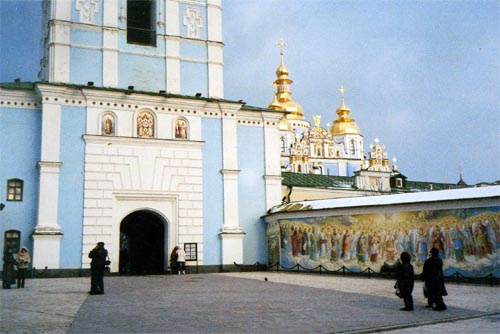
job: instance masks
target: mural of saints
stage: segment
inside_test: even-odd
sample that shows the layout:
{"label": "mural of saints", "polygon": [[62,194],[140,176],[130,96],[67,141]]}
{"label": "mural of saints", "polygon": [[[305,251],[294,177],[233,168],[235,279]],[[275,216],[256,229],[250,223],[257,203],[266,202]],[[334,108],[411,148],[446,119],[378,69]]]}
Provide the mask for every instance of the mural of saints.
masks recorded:
{"label": "mural of saints", "polygon": [[[394,264],[403,252],[410,254],[417,274],[421,272],[431,248],[437,248],[443,261],[445,275],[460,274],[467,277],[485,277],[491,274],[500,278],[500,269],[497,264],[500,260],[500,207],[487,207],[452,210],[437,210],[338,216],[329,216],[281,219],[272,225],[268,225],[267,233],[269,248],[273,250],[273,255],[270,259],[278,259],[281,267],[287,269],[296,269],[298,265],[305,269],[314,269],[321,265],[326,270],[336,271],[344,267],[353,272],[360,272],[368,268],[379,273],[383,264]],[[277,263],[270,261],[270,266]]]}

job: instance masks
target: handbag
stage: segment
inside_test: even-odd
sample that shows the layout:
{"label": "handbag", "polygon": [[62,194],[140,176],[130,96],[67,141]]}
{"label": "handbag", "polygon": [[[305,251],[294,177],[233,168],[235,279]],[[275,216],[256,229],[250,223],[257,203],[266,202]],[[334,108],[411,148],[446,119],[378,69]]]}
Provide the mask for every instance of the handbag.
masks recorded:
{"label": "handbag", "polygon": [[396,297],[397,296],[400,298],[402,298],[401,292],[399,288],[397,283],[394,285]]}
{"label": "handbag", "polygon": [[112,263],[111,262],[109,258],[109,256],[107,256],[107,260],[105,261],[105,265],[108,266]]}

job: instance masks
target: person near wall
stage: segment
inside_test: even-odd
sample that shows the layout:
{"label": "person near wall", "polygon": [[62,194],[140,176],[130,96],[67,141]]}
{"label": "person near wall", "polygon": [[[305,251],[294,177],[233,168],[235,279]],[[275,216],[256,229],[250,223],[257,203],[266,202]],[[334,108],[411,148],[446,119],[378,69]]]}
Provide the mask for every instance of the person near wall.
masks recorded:
{"label": "person near wall", "polygon": [[15,259],[13,255],[13,249],[12,247],[8,247],[5,251],[3,255],[3,262],[2,281],[2,285],[4,289],[8,289],[12,288],[10,286],[15,283],[15,272],[14,267],[15,263]]}
{"label": "person near wall", "polygon": [[423,269],[422,278],[425,283],[425,286],[427,290],[428,305],[425,307],[432,308],[436,311],[441,311],[446,310],[446,306],[443,300],[443,296],[447,296],[447,293],[444,282],[443,263],[439,255],[439,250],[436,248],[432,248],[430,251],[430,257],[425,261]]}
{"label": "person near wall", "polygon": [[177,255],[178,270],[178,274],[186,274],[185,269],[185,253],[184,249],[180,246],[179,245],[176,253]]}
{"label": "person near wall", "polygon": [[106,263],[106,261],[108,254],[107,250],[104,247],[104,242],[98,242],[94,249],[89,253],[88,257],[92,259],[91,262],[91,287],[90,294],[104,294],[104,285],[103,280]]}
{"label": "person near wall", "polygon": [[25,281],[27,270],[28,267],[31,260],[30,257],[29,253],[27,248],[23,246],[20,250],[15,259],[15,261],[17,268],[17,288],[24,288],[25,286]]}
{"label": "person near wall", "polygon": [[412,311],[414,310],[412,294],[414,286],[414,271],[413,267],[410,262],[412,257],[406,252],[402,252],[400,258],[401,262],[397,266],[395,271],[397,280],[396,284],[400,292],[398,296],[404,300],[405,307],[400,310],[407,311]]}
{"label": "person near wall", "polygon": [[177,274],[178,272],[177,252],[177,250],[180,248],[177,246],[175,246],[170,255],[170,261],[169,259],[170,265],[170,269],[171,267],[172,274]]}

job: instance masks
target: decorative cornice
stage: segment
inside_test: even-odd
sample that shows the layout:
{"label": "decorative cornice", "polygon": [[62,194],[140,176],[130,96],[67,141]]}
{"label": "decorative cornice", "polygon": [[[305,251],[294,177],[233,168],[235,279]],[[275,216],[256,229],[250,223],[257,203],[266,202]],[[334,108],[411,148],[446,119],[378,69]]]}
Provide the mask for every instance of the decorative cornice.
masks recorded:
{"label": "decorative cornice", "polygon": [[87,144],[89,143],[105,145],[112,145],[113,143],[126,145],[141,146],[158,146],[164,148],[177,148],[182,147],[186,148],[201,149],[205,142],[203,141],[181,140],[167,139],[139,138],[131,137],[107,136],[91,135],[83,135],[83,139]]}

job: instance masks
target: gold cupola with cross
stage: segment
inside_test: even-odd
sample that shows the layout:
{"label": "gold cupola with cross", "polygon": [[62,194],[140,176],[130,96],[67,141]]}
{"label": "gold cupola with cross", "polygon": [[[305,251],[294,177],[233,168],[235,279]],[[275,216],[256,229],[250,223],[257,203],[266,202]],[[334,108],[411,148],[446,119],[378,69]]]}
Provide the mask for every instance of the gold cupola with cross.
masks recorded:
{"label": "gold cupola with cross", "polygon": [[274,89],[274,98],[268,108],[272,110],[279,110],[288,112],[285,117],[288,120],[303,120],[304,116],[302,107],[296,102],[291,97],[290,85],[293,81],[288,78],[289,72],[287,68],[284,64],[284,57],[283,48],[287,45],[282,40],[277,44],[280,48],[281,62],[276,72],[277,78],[273,83]]}
{"label": "gold cupola with cross", "polygon": [[350,113],[350,109],[345,105],[344,100],[344,96],[345,90],[342,85],[339,90],[341,94],[341,105],[337,108],[336,112],[338,116],[338,119],[334,121],[332,126],[330,130],[331,135],[336,136],[344,135],[349,134],[361,134],[358,127],[354,120],[349,117]]}

